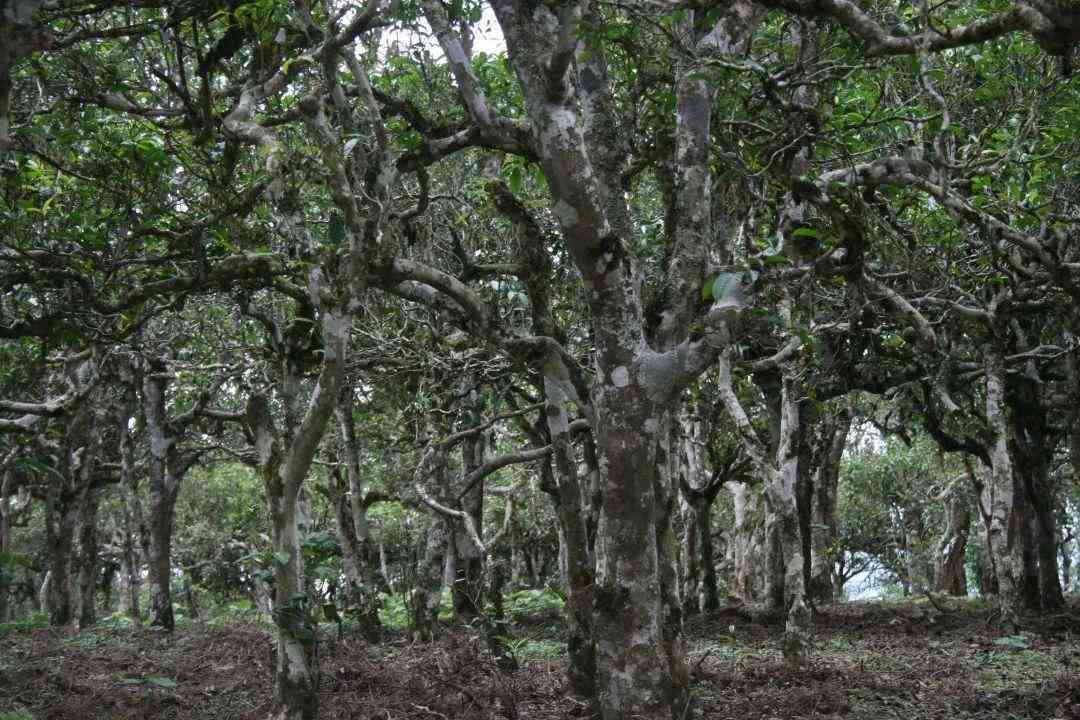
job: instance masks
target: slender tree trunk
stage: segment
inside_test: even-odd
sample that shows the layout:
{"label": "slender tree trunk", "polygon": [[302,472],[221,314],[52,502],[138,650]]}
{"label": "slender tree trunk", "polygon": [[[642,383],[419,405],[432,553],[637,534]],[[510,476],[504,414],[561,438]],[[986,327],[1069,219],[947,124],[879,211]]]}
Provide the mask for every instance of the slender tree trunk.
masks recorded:
{"label": "slender tree trunk", "polygon": [[438,616],[444,579],[444,563],[448,539],[446,521],[440,516],[434,516],[427,532],[423,550],[423,555],[417,570],[416,583],[411,601],[413,640],[420,642],[431,642],[437,634]]}
{"label": "slender tree trunk", "polygon": [[148,562],[151,597],[152,626],[159,627],[167,631],[173,631],[175,624],[171,592],[172,571],[171,564],[171,545],[174,519],[175,497],[167,488],[151,483],[149,530],[150,542]]}
{"label": "slender tree trunk", "polygon": [[1022,614],[1024,605],[1023,592],[1024,579],[1023,532],[1021,513],[1016,510],[1016,483],[1009,446],[1010,427],[1005,414],[1004,396],[1005,376],[1004,363],[999,350],[991,348],[986,351],[986,417],[991,430],[995,435],[991,451],[990,490],[991,495],[989,543],[992,552],[998,585],[1002,625],[1014,627]]}
{"label": "slender tree trunk", "polygon": [[339,538],[342,546],[349,601],[359,615],[364,634],[370,640],[376,640],[381,634],[378,612],[379,606],[376,549],[370,535],[363,479],[360,462],[360,444],[356,432],[353,411],[353,388],[344,382],[335,410],[341,438],[341,458],[345,467],[345,476],[336,476],[335,515]]}
{"label": "slender tree trunk", "polygon": [[934,587],[936,591],[962,597],[967,595],[967,581],[965,567],[965,558],[971,522],[971,516],[965,497],[958,493],[951,493],[947,500],[947,527],[939,543],[936,561]]}
{"label": "slender tree trunk", "polygon": [[702,577],[702,606],[705,611],[713,611],[719,609],[720,603],[717,572],[713,545],[711,512],[716,493],[720,486],[718,485],[711,494],[706,496],[705,502],[701,508],[697,518],[697,526],[699,534],[698,545],[701,555]]}
{"label": "slender tree trunk", "polygon": [[1057,491],[1056,484],[1050,477],[1047,455],[1041,460],[1029,465],[1026,469],[1028,495],[1030,499],[1034,517],[1034,526],[1039,567],[1039,581],[1041,605],[1044,612],[1055,612],[1063,608],[1065,603],[1058,567],[1059,548],[1058,543],[1059,536],[1057,524]]}
{"label": "slender tree trunk", "polygon": [[677,478],[680,450],[673,414],[668,412],[663,415],[658,433],[657,456],[655,523],[663,623],[662,633],[664,649],[669,663],[669,675],[679,683],[689,684],[682,633],[683,623],[683,604],[680,593],[681,585],[679,575],[680,560],[673,520],[679,491]]}
{"label": "slender tree trunk", "polygon": [[[10,552],[11,544],[11,519],[14,512],[11,500],[12,490],[14,486],[14,472],[10,469],[6,469],[0,477],[0,556]],[[4,563],[0,563],[0,623],[7,622],[10,612],[10,597],[14,568],[9,565],[6,568]]]}
{"label": "slender tree trunk", "polygon": [[784,660],[793,667],[801,666],[808,651],[810,616],[806,598],[805,574],[802,537],[800,530],[797,506],[797,494],[799,450],[798,446],[799,408],[794,379],[785,375],[782,388],[780,442],[777,451],[777,471],[767,478],[766,499],[771,505],[777,527],[775,532],[780,542],[784,567],[783,590],[783,607],[787,613],[784,642]]}
{"label": "slender tree trunk", "polygon": [[1021,552],[1023,560],[1022,594],[1024,608],[1028,613],[1039,614],[1042,610],[1039,561],[1035,518],[1032,504],[1023,479],[1020,475],[1014,462],[1014,474],[1015,490],[1014,511],[1019,517],[1021,545]]}
{"label": "slender tree trunk", "polygon": [[852,411],[845,406],[831,426],[831,434],[827,437],[828,445],[815,477],[811,537],[811,566],[809,592],[816,602],[832,602],[840,590],[834,583],[834,560],[837,549],[839,527],[836,515],[841,461],[852,422]]}
{"label": "slender tree trunk", "polygon": [[311,599],[305,587],[301,549],[300,502],[304,482],[338,400],[344,378],[347,348],[352,324],[353,301],[339,297],[340,305],[332,309],[326,305],[334,292],[324,272],[314,268],[309,275],[309,294],[313,305],[318,309],[322,343],[322,368],[305,407],[299,391],[306,342],[304,334],[290,330],[282,336],[299,338],[300,345],[278,346],[280,363],[279,391],[284,422],[279,430],[267,396],[256,392],[250,396],[242,419],[255,451],[258,470],[264,485],[272,529],[272,553],[275,579],[273,617],[277,630],[273,720],[315,720],[318,713],[319,668],[317,646],[317,626],[312,622]]}
{"label": "slender tree trunk", "polygon": [[301,540],[297,514],[297,494],[281,483],[281,462],[269,462],[262,467],[267,488],[267,500],[272,520],[272,545],[274,556],[275,579],[273,616],[278,632],[275,674],[275,702],[278,707],[274,716],[275,720],[313,720],[318,715],[318,664],[316,627],[312,620],[310,602],[303,583],[303,566],[300,545]]}
{"label": "slender tree trunk", "polygon": [[684,532],[683,546],[684,566],[683,596],[684,600],[684,611],[688,616],[702,612],[701,573],[701,559],[698,545],[701,534],[699,527],[700,521],[700,503],[694,503],[684,495],[682,501]]}
{"label": "slender tree trunk", "polygon": [[553,497],[556,514],[560,553],[559,564],[566,593],[565,612],[567,621],[568,673],[571,689],[581,697],[594,698],[597,690],[595,643],[593,634],[594,578],[594,558],[590,550],[587,501],[572,443],[569,410],[577,395],[564,366],[552,359],[544,376],[547,423],[552,446],[555,486]]}
{"label": "slender tree trunk", "polygon": [[96,594],[99,565],[99,547],[97,521],[99,500],[97,491],[92,488],[86,490],[80,509],[78,524],[79,564],[78,576],[79,592],[79,628],[84,629],[93,626],[97,620]]}
{"label": "slender tree trunk", "polygon": [[[484,559],[466,531],[463,523],[454,523],[452,545],[456,560],[456,567],[451,588],[455,617],[468,623],[482,614],[484,594],[483,571]],[[461,499],[461,509],[471,516],[479,537],[483,536],[483,517],[484,483],[481,479]],[[462,477],[467,476],[483,464],[485,443],[483,436],[472,436],[462,441]],[[471,418],[478,422],[482,413],[476,412]]]}

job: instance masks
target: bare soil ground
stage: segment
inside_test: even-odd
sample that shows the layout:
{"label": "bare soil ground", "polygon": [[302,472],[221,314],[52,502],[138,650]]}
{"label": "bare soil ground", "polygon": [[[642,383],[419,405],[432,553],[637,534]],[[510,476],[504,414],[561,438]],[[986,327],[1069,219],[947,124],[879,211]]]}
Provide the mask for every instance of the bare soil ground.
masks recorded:
{"label": "bare soil ground", "polygon": [[[687,639],[693,674],[693,699],[685,717],[747,720],[825,718],[992,720],[1080,720],[1080,604],[1075,598],[1068,612],[1031,623],[1021,634],[1003,637],[987,610],[964,604],[942,613],[927,604],[839,604],[820,609],[815,635],[816,647],[808,666],[794,672],[782,664],[779,648],[781,625],[759,623],[740,610],[731,608],[689,620]],[[265,626],[234,624],[216,627],[191,623],[170,637],[148,630],[100,628],[76,634],[39,630],[9,632],[0,639],[0,720],[197,719],[260,720],[268,715],[272,642]],[[466,631],[451,632],[433,645],[415,645],[397,637],[373,646],[356,637],[322,642],[321,717],[366,720],[462,720],[590,718],[588,706],[568,696],[563,679],[564,661],[558,654],[558,625],[549,618],[516,626],[522,668],[510,675],[499,673],[480,640]]]}

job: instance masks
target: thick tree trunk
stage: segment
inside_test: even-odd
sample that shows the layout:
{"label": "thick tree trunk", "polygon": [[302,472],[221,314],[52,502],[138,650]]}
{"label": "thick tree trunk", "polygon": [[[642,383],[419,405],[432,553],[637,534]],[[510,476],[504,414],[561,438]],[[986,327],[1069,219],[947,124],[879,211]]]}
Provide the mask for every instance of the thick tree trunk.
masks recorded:
{"label": "thick tree trunk", "polygon": [[[596,547],[597,569],[594,624],[597,660],[598,698],[604,720],[633,717],[666,718],[682,704],[688,678],[681,658],[674,658],[668,653],[679,650],[670,641],[661,585],[665,576],[660,563],[668,558],[658,546],[656,524],[657,503],[656,434],[661,428],[662,417],[659,411],[641,413],[643,388],[623,381],[629,370],[621,365],[603,373],[608,377],[596,394],[597,439],[602,463],[607,463],[603,479],[602,513]],[[643,439],[642,428],[652,435]]]}
{"label": "thick tree trunk", "polygon": [[970,510],[964,496],[959,493],[951,493],[947,500],[947,527],[939,543],[936,560],[934,586],[935,591],[961,597],[967,595],[967,580],[965,568],[965,558],[971,522]]}
{"label": "thick tree trunk", "polygon": [[74,540],[78,517],[78,503],[76,498],[59,486],[50,487],[45,503],[46,545],[48,549],[49,571],[45,596],[51,625],[57,627],[70,625],[74,619],[71,573]]}
{"label": "thick tree trunk", "polygon": [[79,565],[78,574],[79,596],[79,619],[78,623],[80,630],[96,625],[97,617],[96,595],[99,567],[99,544],[97,522],[99,500],[97,491],[92,488],[86,490],[81,506],[78,523]]}
{"label": "thick tree trunk", "polygon": [[1024,609],[1024,572],[1022,511],[1016,511],[1017,485],[1009,447],[1010,427],[1006,417],[1004,401],[1005,371],[1002,356],[995,347],[986,351],[986,416],[990,429],[995,435],[991,449],[990,490],[991,495],[989,541],[993,557],[998,586],[1002,625],[1009,627],[1015,626]]}

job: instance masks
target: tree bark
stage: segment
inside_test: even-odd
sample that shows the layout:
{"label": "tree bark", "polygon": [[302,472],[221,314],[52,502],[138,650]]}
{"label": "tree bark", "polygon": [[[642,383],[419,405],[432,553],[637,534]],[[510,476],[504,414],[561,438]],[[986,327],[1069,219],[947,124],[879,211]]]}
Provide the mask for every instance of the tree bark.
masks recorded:
{"label": "tree bark", "polygon": [[986,352],[985,364],[986,374],[986,418],[995,438],[991,447],[990,490],[991,494],[989,543],[993,556],[998,587],[1002,624],[1007,627],[1015,627],[1024,610],[1023,587],[1024,582],[1023,531],[1021,513],[1016,510],[1017,485],[1009,447],[1010,428],[1005,412],[1004,396],[1005,388],[1005,370],[1002,355],[996,347],[989,347]]}
{"label": "tree bark", "polygon": [[74,619],[72,602],[71,569],[74,539],[78,515],[78,496],[55,483],[48,491],[45,504],[46,544],[48,549],[49,569],[46,597],[50,625],[57,627],[69,626]]}
{"label": "tree bark", "polygon": [[765,551],[763,498],[760,489],[740,482],[729,482],[724,484],[733,499],[734,521],[728,548],[731,571],[730,594],[744,603],[755,603],[764,599],[764,559]]}
{"label": "tree bark", "polygon": [[552,356],[544,366],[545,411],[548,431],[552,443],[555,488],[551,494],[555,506],[560,551],[559,564],[566,593],[565,609],[567,623],[568,677],[572,690],[581,697],[594,698],[596,693],[596,652],[593,634],[593,607],[595,600],[595,573],[594,556],[590,549],[588,521],[588,504],[575,455],[570,426],[570,408],[578,398],[567,368],[559,359]]}
{"label": "tree bark", "polygon": [[79,616],[78,625],[80,630],[93,626],[97,620],[97,611],[96,596],[99,566],[99,543],[97,523],[99,500],[97,491],[93,488],[87,488],[81,504],[78,522],[79,567],[78,572],[79,598]]}
{"label": "tree bark", "polygon": [[946,500],[947,516],[947,527],[939,543],[936,561],[934,587],[937,592],[942,592],[955,596],[964,597],[967,593],[967,580],[965,568],[965,557],[971,522],[970,511],[964,494],[952,492]]}
{"label": "tree bark", "polygon": [[827,446],[824,457],[816,470],[813,491],[813,505],[811,535],[811,567],[809,591],[815,602],[833,602],[839,590],[834,583],[834,563],[838,540],[837,502],[841,461],[852,422],[852,413],[849,407],[844,407],[832,421],[827,438]]}
{"label": "tree bark", "polygon": [[[482,615],[484,595],[483,575],[484,559],[467,533],[463,523],[455,523],[451,541],[456,560],[455,572],[452,587],[452,598],[455,617],[460,621],[471,622]],[[460,509],[469,515],[479,536],[483,536],[484,479],[480,479],[460,499]],[[462,477],[467,477],[484,464],[485,440],[480,432],[467,438],[462,443]],[[471,413],[466,416],[478,423],[482,413],[483,402],[474,402]]]}

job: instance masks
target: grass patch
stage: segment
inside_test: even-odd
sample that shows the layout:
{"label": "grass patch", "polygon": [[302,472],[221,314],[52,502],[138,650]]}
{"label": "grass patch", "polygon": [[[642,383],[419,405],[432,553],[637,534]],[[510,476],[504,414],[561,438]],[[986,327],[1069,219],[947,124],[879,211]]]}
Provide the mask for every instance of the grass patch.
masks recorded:
{"label": "grass patch", "polygon": [[566,655],[566,644],[558,641],[545,639],[537,640],[522,640],[511,642],[510,647],[515,657],[522,661],[535,660],[558,660]]}
{"label": "grass patch", "polygon": [[999,691],[1004,689],[1038,685],[1055,679],[1061,667],[1060,662],[1053,657],[1032,649],[997,649],[977,653],[974,659],[981,683],[987,691]]}
{"label": "grass patch", "polygon": [[[43,612],[31,614],[25,618],[16,621],[5,623],[0,623],[0,639],[14,632],[24,632],[34,630],[44,629],[48,627],[48,614]],[[0,715],[0,720],[4,720],[3,715]]]}

